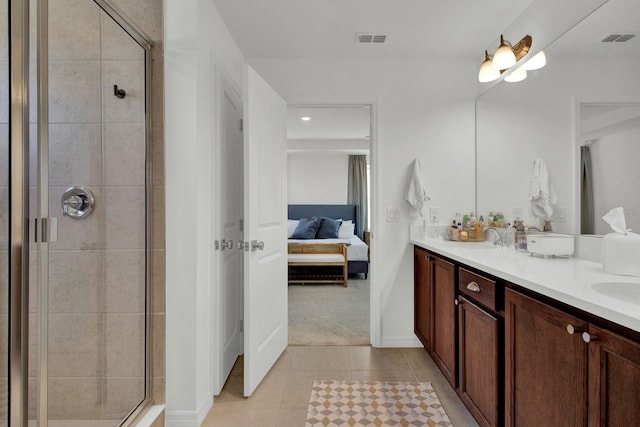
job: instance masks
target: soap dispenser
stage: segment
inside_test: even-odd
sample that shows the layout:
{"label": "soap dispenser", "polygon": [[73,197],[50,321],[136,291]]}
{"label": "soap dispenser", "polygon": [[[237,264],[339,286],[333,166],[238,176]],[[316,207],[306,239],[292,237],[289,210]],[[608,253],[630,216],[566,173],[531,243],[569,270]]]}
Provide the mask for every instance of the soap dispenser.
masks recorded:
{"label": "soap dispenser", "polygon": [[522,251],[527,252],[527,244],[526,233],[524,225],[522,220],[516,220],[515,242],[515,246],[517,251]]}

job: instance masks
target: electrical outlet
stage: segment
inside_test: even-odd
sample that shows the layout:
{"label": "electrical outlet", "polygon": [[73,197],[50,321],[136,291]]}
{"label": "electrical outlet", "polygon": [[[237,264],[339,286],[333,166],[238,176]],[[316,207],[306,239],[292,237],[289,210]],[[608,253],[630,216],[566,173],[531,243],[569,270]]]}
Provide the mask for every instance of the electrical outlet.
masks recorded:
{"label": "electrical outlet", "polygon": [[523,211],[521,207],[516,207],[512,208],[512,215],[514,220],[517,219],[523,219]]}
{"label": "electrical outlet", "polygon": [[386,212],[386,218],[387,222],[399,222],[400,220],[400,212],[398,208],[391,207],[387,207]]}
{"label": "electrical outlet", "polygon": [[435,225],[439,224],[440,220],[440,208],[438,207],[433,207],[429,208],[429,215],[431,225]]}
{"label": "electrical outlet", "polygon": [[568,210],[566,207],[560,207],[556,208],[554,213],[552,217],[552,220],[559,223],[565,223],[567,222]]}

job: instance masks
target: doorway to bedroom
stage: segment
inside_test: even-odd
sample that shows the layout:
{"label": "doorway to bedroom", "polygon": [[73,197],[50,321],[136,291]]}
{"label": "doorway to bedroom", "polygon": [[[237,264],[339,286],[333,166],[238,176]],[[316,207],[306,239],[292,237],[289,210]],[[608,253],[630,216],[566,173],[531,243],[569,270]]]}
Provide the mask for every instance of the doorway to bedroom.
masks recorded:
{"label": "doorway to bedroom", "polygon": [[[291,266],[288,288],[288,312],[289,345],[370,345],[370,274],[371,214],[371,105],[289,105],[287,121],[287,178],[288,192],[289,242],[322,252],[331,245],[344,245],[346,252],[346,282],[339,281],[345,276],[340,266],[334,274],[328,266],[317,266],[294,278]],[[320,218],[318,229],[313,233],[313,225],[303,234],[300,219]]]}

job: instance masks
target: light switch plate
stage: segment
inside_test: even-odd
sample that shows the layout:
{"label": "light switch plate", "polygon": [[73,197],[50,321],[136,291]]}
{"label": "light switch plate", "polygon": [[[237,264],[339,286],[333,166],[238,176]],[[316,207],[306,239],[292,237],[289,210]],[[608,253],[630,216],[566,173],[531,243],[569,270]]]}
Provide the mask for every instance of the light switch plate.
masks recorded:
{"label": "light switch plate", "polygon": [[439,224],[440,220],[440,208],[438,207],[432,207],[430,208],[429,209],[429,215],[430,223],[433,225]]}
{"label": "light switch plate", "polygon": [[392,207],[387,207],[386,212],[386,216],[387,222],[399,222],[400,220],[400,212],[398,208]]}

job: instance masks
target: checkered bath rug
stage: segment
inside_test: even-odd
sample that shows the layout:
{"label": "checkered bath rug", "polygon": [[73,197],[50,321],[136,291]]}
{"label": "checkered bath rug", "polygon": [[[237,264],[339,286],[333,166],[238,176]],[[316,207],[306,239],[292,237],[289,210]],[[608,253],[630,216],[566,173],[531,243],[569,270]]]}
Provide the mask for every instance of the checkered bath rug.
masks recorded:
{"label": "checkered bath rug", "polygon": [[370,426],[452,426],[450,421],[430,383],[414,382],[384,382],[338,381],[314,381],[307,411],[306,427],[328,427],[339,426],[343,427]]}

